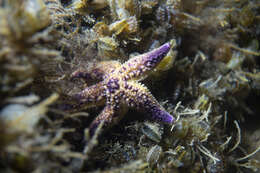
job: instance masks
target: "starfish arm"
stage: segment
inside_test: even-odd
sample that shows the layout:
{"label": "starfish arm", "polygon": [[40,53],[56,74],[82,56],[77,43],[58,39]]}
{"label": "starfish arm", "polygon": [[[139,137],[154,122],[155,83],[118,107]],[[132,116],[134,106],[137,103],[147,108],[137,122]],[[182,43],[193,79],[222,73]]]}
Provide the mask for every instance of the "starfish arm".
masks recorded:
{"label": "starfish arm", "polygon": [[113,115],[114,113],[114,108],[111,106],[106,106],[103,110],[95,119],[91,124],[89,128],[90,130],[90,134],[92,137],[94,133],[99,124],[103,121],[104,121],[104,126],[106,126],[110,124],[111,124]]}
{"label": "starfish arm", "polygon": [[120,62],[116,61],[103,61],[98,63],[97,63],[94,68],[89,71],[83,70],[85,69],[80,69],[72,73],[71,77],[74,78],[82,78],[86,80],[102,80],[105,74],[108,74],[112,72],[112,71],[120,66],[121,66]]}
{"label": "starfish arm", "polygon": [[116,111],[115,105],[107,105],[103,110],[95,119],[91,124],[89,128],[90,130],[90,134],[92,137],[94,133],[99,124],[100,124],[103,120],[104,124],[103,126],[106,128],[110,127],[114,124],[117,123],[121,119],[125,112],[125,109],[122,113],[122,111]]}
{"label": "starfish arm", "polygon": [[171,123],[175,120],[173,116],[168,113],[157,101],[152,95],[146,87],[141,84],[134,82],[130,81],[132,82],[126,82],[125,85],[125,91],[123,97],[127,105],[130,107],[136,108],[140,110],[143,110],[149,114],[150,114],[151,118],[157,121],[167,123]]}
{"label": "starfish arm", "polygon": [[83,109],[87,108],[101,105],[105,103],[105,94],[104,83],[102,82],[100,82],[96,84],[86,88],[82,91],[73,95],[72,97],[79,101],[79,104],[75,107],[78,108]]}
{"label": "starfish arm", "polygon": [[145,78],[149,73],[150,72],[156,67],[169,51],[171,47],[171,44],[169,43],[165,43],[160,47],[144,54],[134,57],[129,60],[123,64],[121,68],[119,69],[119,73],[123,73],[123,76],[125,76],[125,80],[131,79],[138,80]]}

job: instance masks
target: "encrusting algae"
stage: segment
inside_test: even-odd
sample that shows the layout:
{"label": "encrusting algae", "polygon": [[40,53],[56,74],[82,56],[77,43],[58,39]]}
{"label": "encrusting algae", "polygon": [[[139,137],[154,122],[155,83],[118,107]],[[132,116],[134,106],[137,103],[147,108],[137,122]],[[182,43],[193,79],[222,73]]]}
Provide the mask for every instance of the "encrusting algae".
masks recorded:
{"label": "encrusting algae", "polygon": [[[259,172],[260,166],[259,118],[260,110],[258,104],[260,96],[259,44],[260,32],[260,2],[256,0],[143,0],[0,0],[0,93],[1,97],[0,108],[0,172],[102,172],[106,173],[123,172],[163,172],[194,173],[205,172],[210,173]],[[100,105],[106,106],[102,112]],[[119,123],[116,121],[125,115]],[[92,98],[103,98],[97,101]]]}

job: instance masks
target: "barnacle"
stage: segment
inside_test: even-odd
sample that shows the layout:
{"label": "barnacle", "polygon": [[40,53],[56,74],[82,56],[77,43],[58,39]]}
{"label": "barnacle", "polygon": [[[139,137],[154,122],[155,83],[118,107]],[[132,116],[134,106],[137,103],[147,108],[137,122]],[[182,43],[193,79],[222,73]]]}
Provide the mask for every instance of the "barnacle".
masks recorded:
{"label": "barnacle", "polygon": [[162,154],[162,150],[161,146],[156,145],[154,146],[153,146],[147,154],[146,159],[150,166],[152,167],[156,165],[160,158]]}
{"label": "barnacle", "polygon": [[109,25],[109,29],[111,33],[115,33],[113,34],[118,35],[124,32],[124,33],[129,34],[136,33],[138,30],[138,23],[136,17],[132,16],[133,17],[125,18],[123,19],[115,22]]}
{"label": "barnacle", "polygon": [[207,141],[207,139],[210,134],[210,124],[203,120],[209,116],[209,113],[211,109],[211,105],[210,103],[207,110],[204,110],[203,115],[199,116],[201,117],[194,116],[197,113],[199,113],[199,110],[185,110],[188,112],[184,112],[181,114],[189,114],[194,115],[183,119],[179,119],[179,120],[172,128],[174,132],[173,135],[177,137],[175,138],[185,139],[186,142],[191,143],[198,141]]}
{"label": "barnacle", "polygon": [[192,166],[190,165],[194,164],[195,158],[195,153],[192,147],[186,146],[187,147],[179,145],[173,149],[169,149],[169,150],[165,152],[169,166],[178,168],[181,167],[186,166],[184,167]]}
{"label": "barnacle", "polygon": [[120,50],[118,42],[112,37],[102,37],[98,39],[98,44],[99,56],[105,59],[108,58],[116,58],[120,57]]}
{"label": "barnacle", "polygon": [[110,35],[109,26],[103,22],[97,22],[94,26],[93,28],[94,30],[99,36],[104,37]]}
{"label": "barnacle", "polygon": [[138,1],[136,0],[108,0],[111,12],[113,16],[114,20],[118,20],[125,19],[131,16],[134,16],[139,17],[140,6]]}
{"label": "barnacle", "polygon": [[145,0],[141,1],[141,9],[142,15],[151,14],[153,12],[153,8],[158,4],[158,1],[154,0]]}
{"label": "barnacle", "polygon": [[161,141],[162,137],[163,129],[162,125],[161,125],[157,123],[152,123],[146,122],[142,128],[142,130],[143,134],[149,138],[150,139],[158,143]]}
{"label": "barnacle", "polygon": [[107,1],[103,0],[91,0],[93,1],[85,0],[76,0],[69,6],[72,8],[78,11],[78,12],[82,12],[82,13],[86,12],[88,13],[92,12],[96,10],[100,10],[105,8],[108,4]]}

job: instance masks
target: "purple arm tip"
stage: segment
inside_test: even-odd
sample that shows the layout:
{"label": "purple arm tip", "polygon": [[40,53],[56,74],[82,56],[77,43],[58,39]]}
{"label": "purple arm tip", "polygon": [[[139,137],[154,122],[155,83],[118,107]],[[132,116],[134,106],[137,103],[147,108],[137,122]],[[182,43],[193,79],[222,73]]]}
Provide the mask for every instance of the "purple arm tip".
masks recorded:
{"label": "purple arm tip", "polygon": [[169,51],[171,47],[171,44],[170,43],[166,43],[164,44],[158,48],[151,52],[153,52],[152,55],[153,53],[155,57],[156,56],[163,58]]}
{"label": "purple arm tip", "polygon": [[175,119],[176,118],[172,118],[174,117],[169,114],[168,118],[166,119],[166,123],[172,124]]}
{"label": "purple arm tip", "polygon": [[168,52],[169,51],[171,47],[171,43],[169,42],[164,44],[160,47],[166,50],[163,50]]}
{"label": "purple arm tip", "polygon": [[171,116],[168,112],[161,110],[159,114],[160,115],[157,115],[160,120],[161,121],[165,123],[170,124],[175,120],[172,115]]}
{"label": "purple arm tip", "polygon": [[151,117],[155,120],[159,122],[167,123],[168,124],[172,124],[173,122],[174,120],[175,122],[175,118],[166,111],[162,109],[159,107],[154,107],[150,109],[150,112],[152,116]]}
{"label": "purple arm tip", "polygon": [[170,51],[171,46],[170,42],[168,42],[164,44],[157,49],[161,52],[165,52],[168,53],[169,49]]}
{"label": "purple arm tip", "polygon": [[144,63],[148,68],[152,68],[154,67],[164,58],[171,48],[171,44],[170,43],[166,43],[164,44],[158,48],[151,51],[146,54],[145,63]]}

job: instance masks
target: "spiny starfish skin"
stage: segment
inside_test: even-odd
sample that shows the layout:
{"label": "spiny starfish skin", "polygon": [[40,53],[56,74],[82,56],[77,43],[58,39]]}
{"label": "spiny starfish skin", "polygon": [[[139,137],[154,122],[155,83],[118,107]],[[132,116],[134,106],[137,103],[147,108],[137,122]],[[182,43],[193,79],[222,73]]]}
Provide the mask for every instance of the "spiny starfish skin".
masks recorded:
{"label": "spiny starfish skin", "polygon": [[166,123],[172,123],[175,119],[161,106],[144,85],[138,82],[146,77],[159,63],[169,51],[171,47],[171,43],[166,43],[160,47],[149,52],[132,58],[123,64],[116,61],[104,61],[99,64],[90,72],[80,70],[76,71],[72,74],[72,77],[88,79],[90,78],[103,80],[101,82],[86,88],[82,91],[74,95],[74,98],[80,101],[78,107],[82,108],[86,108],[95,106],[106,105],[104,109],[92,123],[90,126],[90,132],[93,134],[98,125],[103,121],[105,126],[109,126],[118,122],[122,117],[125,112],[125,107],[133,108],[144,111],[152,117],[155,120]]}

